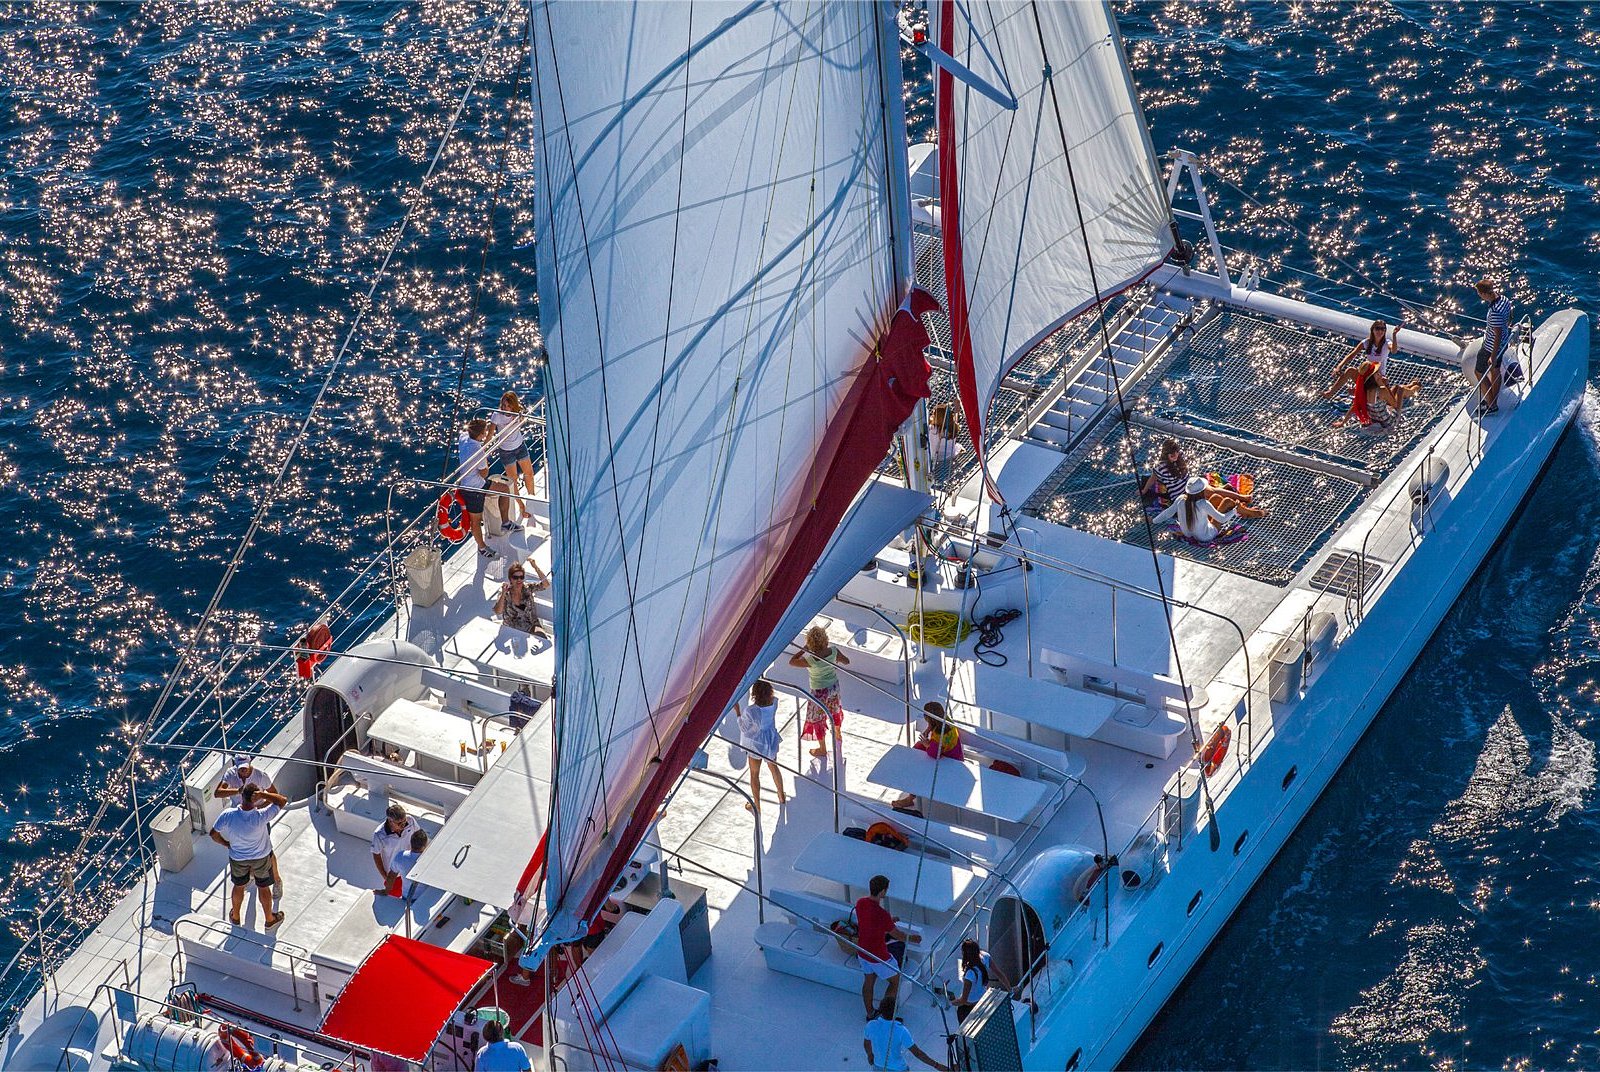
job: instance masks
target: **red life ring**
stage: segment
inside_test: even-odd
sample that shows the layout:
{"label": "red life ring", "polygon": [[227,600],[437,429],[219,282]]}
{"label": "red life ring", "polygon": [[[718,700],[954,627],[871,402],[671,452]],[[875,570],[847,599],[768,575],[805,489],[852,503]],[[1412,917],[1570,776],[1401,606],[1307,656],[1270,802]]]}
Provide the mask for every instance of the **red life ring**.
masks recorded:
{"label": "red life ring", "polygon": [[300,678],[308,680],[312,678],[315,667],[326,658],[326,654],[331,648],[332,638],[330,629],[326,623],[319,621],[309,628],[302,638],[296,658],[297,671]]}
{"label": "red life ring", "polygon": [[1215,729],[1199,753],[1204,775],[1208,777],[1216,773],[1226,756],[1231,739],[1231,728],[1224,722]]}
{"label": "red life ring", "polygon": [[[440,496],[437,512],[437,525],[441,536],[452,543],[460,543],[468,536],[469,525],[466,502],[460,491],[452,489]],[[452,520],[451,513],[452,503],[458,508],[458,520]]]}

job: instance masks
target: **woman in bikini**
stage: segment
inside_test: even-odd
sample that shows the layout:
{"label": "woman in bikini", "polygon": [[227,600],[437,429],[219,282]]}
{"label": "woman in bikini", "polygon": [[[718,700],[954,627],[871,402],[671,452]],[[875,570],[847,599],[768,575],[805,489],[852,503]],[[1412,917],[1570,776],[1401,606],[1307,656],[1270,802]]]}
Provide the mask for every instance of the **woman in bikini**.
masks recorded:
{"label": "woman in bikini", "polygon": [[1367,338],[1356,344],[1335,369],[1335,379],[1321,397],[1332,398],[1348,383],[1352,385],[1352,402],[1346,412],[1334,422],[1336,428],[1354,415],[1363,427],[1376,421],[1383,423],[1388,417],[1372,412],[1373,403],[1379,402],[1394,414],[1398,414],[1404,403],[1421,388],[1418,381],[1399,387],[1391,386],[1386,378],[1388,358],[1396,348],[1400,326],[1389,333],[1385,321],[1378,319],[1371,324]]}

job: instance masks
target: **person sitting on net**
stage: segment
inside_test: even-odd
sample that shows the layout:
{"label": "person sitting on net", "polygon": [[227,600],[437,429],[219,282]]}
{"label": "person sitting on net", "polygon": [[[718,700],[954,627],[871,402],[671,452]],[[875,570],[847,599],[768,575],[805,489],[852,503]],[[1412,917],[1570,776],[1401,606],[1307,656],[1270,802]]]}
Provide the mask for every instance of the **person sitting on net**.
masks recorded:
{"label": "person sitting on net", "polygon": [[[1146,479],[1140,490],[1141,496],[1147,499],[1159,501],[1162,506],[1168,506],[1183,494],[1191,479],[1191,472],[1187,458],[1180,444],[1174,439],[1167,439],[1162,443],[1153,474]],[[1242,492],[1226,484],[1219,484],[1203,478],[1205,482],[1207,498],[1216,509],[1223,512],[1233,511],[1243,518],[1267,517],[1267,511],[1254,505],[1252,492]]]}
{"label": "person sitting on net", "polygon": [[1367,337],[1353,346],[1334,369],[1335,380],[1322,397],[1330,399],[1349,378],[1350,370],[1366,360],[1376,362],[1380,374],[1386,375],[1389,358],[1397,347],[1401,327],[1398,323],[1390,335],[1385,320],[1379,319],[1372,322]]}
{"label": "person sitting on net", "polygon": [[1346,411],[1334,421],[1334,428],[1342,425],[1353,415],[1363,427],[1375,422],[1383,424],[1399,414],[1405,402],[1420,390],[1420,382],[1416,381],[1400,387],[1389,385],[1376,360],[1365,360],[1341,372],[1324,396],[1330,398],[1347,382],[1352,383],[1352,400]]}
{"label": "person sitting on net", "polygon": [[[1159,525],[1174,519],[1182,535],[1194,543],[1208,544],[1236,528],[1242,515],[1234,510],[1220,510],[1209,500],[1207,480],[1197,476],[1189,479],[1184,492],[1165,510],[1152,519],[1152,524]],[[1258,512],[1247,516],[1262,516],[1265,512]]]}

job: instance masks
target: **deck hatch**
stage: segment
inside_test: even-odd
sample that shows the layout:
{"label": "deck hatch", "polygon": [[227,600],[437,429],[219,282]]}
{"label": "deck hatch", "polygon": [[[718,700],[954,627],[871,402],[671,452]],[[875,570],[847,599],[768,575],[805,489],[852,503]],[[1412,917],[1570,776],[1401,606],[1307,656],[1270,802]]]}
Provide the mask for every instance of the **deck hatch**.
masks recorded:
{"label": "deck hatch", "polygon": [[1370,557],[1366,558],[1363,566],[1361,556],[1349,551],[1333,551],[1314,573],[1308,585],[1313,590],[1354,598],[1365,594],[1381,576],[1383,571],[1382,565]]}

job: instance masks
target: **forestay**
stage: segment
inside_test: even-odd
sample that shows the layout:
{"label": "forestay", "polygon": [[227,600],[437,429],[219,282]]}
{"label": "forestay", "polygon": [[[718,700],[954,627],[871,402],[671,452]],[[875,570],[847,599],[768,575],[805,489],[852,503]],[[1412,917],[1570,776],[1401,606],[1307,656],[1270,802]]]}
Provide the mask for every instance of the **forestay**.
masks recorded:
{"label": "forestay", "polygon": [[548,395],[558,679],[555,783],[545,884],[549,943],[577,935],[712,725],[927,381],[916,316],[898,309],[904,294],[904,134],[897,120],[900,81],[892,21],[884,4],[545,4],[533,10],[540,319],[549,355]]}
{"label": "forestay", "polygon": [[991,399],[1011,366],[1065,321],[1145,275],[1162,261],[1172,244],[1170,218],[1158,169],[1109,7],[1102,3],[997,3],[970,5],[934,0],[936,43],[978,77],[1017,100],[1010,109],[942,69],[937,77],[940,187],[948,297],[963,407],[976,446],[982,447],[982,425]]}

